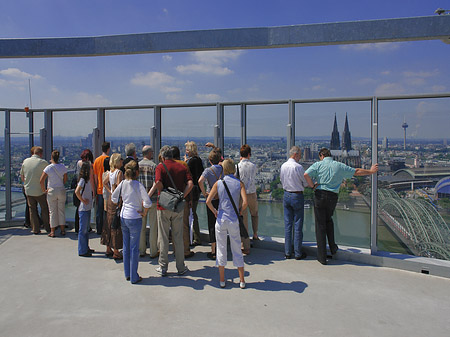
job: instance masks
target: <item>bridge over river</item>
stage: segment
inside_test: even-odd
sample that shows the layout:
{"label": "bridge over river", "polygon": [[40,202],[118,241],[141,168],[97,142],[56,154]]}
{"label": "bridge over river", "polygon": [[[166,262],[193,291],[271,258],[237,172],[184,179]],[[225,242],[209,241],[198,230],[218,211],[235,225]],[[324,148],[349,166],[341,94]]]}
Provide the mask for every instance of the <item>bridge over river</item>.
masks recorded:
{"label": "bridge over river", "polygon": [[450,260],[450,228],[434,206],[424,199],[402,199],[393,189],[384,189],[380,188],[378,191],[378,215],[386,224],[413,253],[414,255],[441,259]]}

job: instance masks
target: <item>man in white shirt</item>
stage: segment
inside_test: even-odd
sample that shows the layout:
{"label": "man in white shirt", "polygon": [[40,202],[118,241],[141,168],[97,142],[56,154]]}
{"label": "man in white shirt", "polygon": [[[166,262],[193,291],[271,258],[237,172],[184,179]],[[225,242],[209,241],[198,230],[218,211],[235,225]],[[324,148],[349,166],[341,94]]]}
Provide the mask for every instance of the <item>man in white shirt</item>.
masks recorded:
{"label": "man in white shirt", "polygon": [[25,193],[27,196],[27,202],[29,207],[32,230],[34,234],[40,234],[40,225],[37,205],[39,204],[42,212],[41,214],[45,230],[50,234],[49,213],[46,194],[41,191],[40,178],[44,169],[47,167],[48,163],[43,158],[43,151],[42,147],[35,147],[34,154],[29,158],[25,159],[22,165],[20,173],[23,184],[24,182]]}
{"label": "man in white shirt", "polygon": [[[248,144],[244,144],[240,149],[241,160],[237,167],[236,175],[241,181],[244,184],[247,196],[248,207],[243,212],[243,216],[244,224],[248,232],[248,220],[247,209],[249,209],[251,215],[253,234],[253,240],[259,240],[258,233],[258,206],[256,188],[255,179],[257,171],[256,165],[250,161],[251,153],[251,149]],[[242,239],[244,254],[250,254],[250,241],[248,237],[247,239]]]}
{"label": "man in white shirt", "polygon": [[304,198],[303,194],[304,188],[308,185],[304,177],[304,168],[298,163],[301,158],[301,149],[297,146],[293,146],[289,152],[290,158],[281,167],[280,174],[280,178],[284,191],[283,204],[284,208],[285,236],[285,255],[286,259],[290,259],[292,256],[292,232],[293,230],[294,243],[293,241],[295,259],[300,260],[306,258],[306,253],[302,251],[303,230],[304,210]]}

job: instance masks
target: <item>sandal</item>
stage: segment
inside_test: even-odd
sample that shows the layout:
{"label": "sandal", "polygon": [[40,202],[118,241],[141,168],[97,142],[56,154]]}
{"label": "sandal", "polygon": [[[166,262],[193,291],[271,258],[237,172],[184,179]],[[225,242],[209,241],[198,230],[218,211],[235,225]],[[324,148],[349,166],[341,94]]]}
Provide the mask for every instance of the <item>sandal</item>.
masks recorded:
{"label": "sandal", "polygon": [[212,260],[216,260],[216,254],[211,252],[209,252],[208,254],[207,252],[207,257]]}
{"label": "sandal", "polygon": [[66,234],[66,232],[65,231],[61,231],[61,236],[65,236]]}
{"label": "sandal", "polygon": [[56,235],[54,233],[50,233],[49,232],[48,237],[50,237],[54,238]]}
{"label": "sandal", "polygon": [[116,260],[122,260],[123,258],[122,254],[117,255],[113,254],[113,259]]}

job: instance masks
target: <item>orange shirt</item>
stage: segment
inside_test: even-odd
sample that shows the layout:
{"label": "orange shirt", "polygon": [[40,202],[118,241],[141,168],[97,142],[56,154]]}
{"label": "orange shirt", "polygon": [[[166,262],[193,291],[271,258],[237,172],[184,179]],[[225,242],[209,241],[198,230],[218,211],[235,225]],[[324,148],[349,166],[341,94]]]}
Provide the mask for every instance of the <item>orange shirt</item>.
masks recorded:
{"label": "orange shirt", "polygon": [[94,172],[94,174],[97,178],[97,183],[98,181],[97,188],[97,194],[102,194],[103,192],[102,175],[104,171],[104,160],[109,156],[105,155],[102,155],[95,159],[93,166]]}

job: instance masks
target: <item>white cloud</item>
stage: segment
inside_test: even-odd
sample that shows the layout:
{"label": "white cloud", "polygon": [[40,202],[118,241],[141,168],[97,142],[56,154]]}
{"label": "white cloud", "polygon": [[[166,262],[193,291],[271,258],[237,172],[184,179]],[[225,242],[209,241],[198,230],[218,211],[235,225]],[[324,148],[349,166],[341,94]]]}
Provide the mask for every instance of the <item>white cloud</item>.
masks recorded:
{"label": "white cloud", "polygon": [[434,77],[438,75],[439,73],[440,72],[436,69],[433,71],[407,71],[403,72],[403,76],[410,78],[410,77],[425,78]]}
{"label": "white cloud", "polygon": [[362,85],[366,85],[375,83],[376,81],[375,79],[371,78],[363,78],[358,81],[358,84]]}
{"label": "white cloud", "polygon": [[160,72],[149,72],[146,74],[142,73],[138,73],[131,79],[131,83],[135,85],[146,86],[153,88],[156,88],[163,85],[172,84],[175,82],[175,78],[167,74]]}
{"label": "white cloud", "polygon": [[84,92],[79,92],[75,95],[74,99],[76,106],[104,106],[111,105],[111,102],[106,98],[99,94],[92,94]]}
{"label": "white cloud", "polygon": [[163,61],[168,62],[170,62],[172,60],[172,56],[170,55],[163,55]]}
{"label": "white cloud", "polygon": [[397,83],[386,83],[379,85],[375,90],[375,94],[378,95],[390,95],[401,94],[405,92],[405,90],[402,85],[401,85]]}
{"label": "white cloud", "polygon": [[387,70],[386,71],[382,71],[381,74],[382,75],[387,76],[391,74],[391,71]]}
{"label": "white cloud", "polygon": [[39,75],[34,75],[24,72],[17,68],[7,68],[9,69],[1,70],[0,71],[0,75],[1,75],[18,79],[39,79],[43,78]]}
{"label": "white cloud", "polygon": [[240,51],[207,51],[205,52],[195,52],[191,55],[194,59],[195,63],[190,64],[186,65],[180,65],[176,67],[177,71],[182,74],[191,74],[196,73],[209,74],[221,76],[230,75],[234,71],[224,65],[225,63],[236,60],[244,52]]}
{"label": "white cloud", "polygon": [[359,44],[345,45],[338,47],[342,50],[364,51],[368,51],[387,52],[399,49],[399,43],[385,42],[383,43],[373,43]]}
{"label": "white cloud", "polygon": [[221,97],[220,95],[216,94],[200,94],[198,93],[195,95],[196,99],[197,99],[201,101],[219,101]]}
{"label": "white cloud", "polygon": [[168,94],[165,96],[168,101],[175,102],[180,102],[182,98],[182,96],[177,94]]}
{"label": "white cloud", "polygon": [[320,85],[316,85],[311,88],[311,89],[315,91],[318,90],[324,89],[324,86]]}
{"label": "white cloud", "polygon": [[167,8],[163,8],[162,10],[164,14],[168,14],[169,12]]}
{"label": "white cloud", "polygon": [[185,66],[183,65],[177,66],[176,69],[179,73],[184,74],[189,74],[198,73],[218,75],[220,76],[232,74],[234,72],[227,67],[223,67],[211,64],[191,64]]}
{"label": "white cloud", "polygon": [[432,85],[432,90],[435,92],[444,92],[448,89],[445,86],[441,85],[434,85],[433,87]]}

